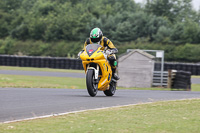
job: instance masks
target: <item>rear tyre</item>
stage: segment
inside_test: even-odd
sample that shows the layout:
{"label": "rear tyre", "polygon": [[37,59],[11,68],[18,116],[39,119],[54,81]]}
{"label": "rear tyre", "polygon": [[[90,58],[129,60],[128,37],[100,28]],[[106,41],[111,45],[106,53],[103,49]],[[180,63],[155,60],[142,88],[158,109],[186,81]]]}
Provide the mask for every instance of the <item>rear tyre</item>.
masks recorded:
{"label": "rear tyre", "polygon": [[89,69],[87,72],[86,79],[86,83],[88,92],[91,97],[92,97],[96,96],[98,89],[98,84],[94,82],[95,78],[93,77],[95,77],[94,72],[94,70]]}
{"label": "rear tyre", "polygon": [[116,82],[111,81],[110,85],[109,90],[105,90],[104,93],[106,96],[113,96],[115,94],[116,88]]}

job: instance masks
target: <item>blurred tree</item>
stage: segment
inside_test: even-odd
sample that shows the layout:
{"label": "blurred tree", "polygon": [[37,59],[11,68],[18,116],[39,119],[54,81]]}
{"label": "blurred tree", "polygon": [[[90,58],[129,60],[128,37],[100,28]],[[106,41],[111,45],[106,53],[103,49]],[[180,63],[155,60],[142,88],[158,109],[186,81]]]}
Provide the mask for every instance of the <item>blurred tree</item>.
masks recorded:
{"label": "blurred tree", "polygon": [[0,11],[0,38],[3,38],[9,35],[10,26],[9,26],[11,19],[12,21],[12,16],[9,14],[1,10]]}
{"label": "blurred tree", "polygon": [[[165,49],[170,55],[166,57],[171,60],[176,57],[172,55],[173,48],[177,46],[172,44],[177,44],[183,46],[187,43],[196,43],[199,47],[200,39],[200,11],[198,12],[192,9],[191,0],[147,0],[146,6],[142,6],[134,2],[134,0],[100,0],[96,1],[92,0],[0,0],[0,43],[3,42],[0,49],[5,54],[20,51],[20,49],[26,54],[39,55],[47,51],[44,55],[50,55],[54,56],[59,55],[64,56],[68,54],[72,55],[83,47],[80,43],[84,43],[85,40],[89,35],[92,28],[97,27],[101,28],[104,34],[120,47],[126,43],[126,47],[121,48],[124,49],[129,48],[136,48],[131,42],[138,44],[147,44],[142,46],[139,48],[158,49]],[[197,47],[192,45],[190,48]],[[22,46],[19,48],[15,45]],[[31,46],[33,49],[29,50]],[[167,45],[168,42],[171,45]],[[178,56],[177,59],[181,59]]]}
{"label": "blurred tree", "polygon": [[161,28],[160,26],[156,34],[154,36],[153,34],[154,42],[165,44],[169,43],[168,44],[171,42],[170,36],[171,38],[172,29],[165,26],[161,26]]}
{"label": "blurred tree", "polygon": [[185,42],[186,43],[196,43],[200,42],[200,27],[197,23],[192,21],[192,20],[189,19],[185,21],[184,24],[184,29],[182,41],[183,39]]}
{"label": "blurred tree", "polygon": [[175,23],[175,22],[184,20],[186,18],[191,17],[191,16],[193,13],[193,11],[191,3],[192,0],[147,0],[146,9],[145,9],[147,13],[152,13],[157,16],[161,16],[165,17],[171,21],[171,22]]}
{"label": "blurred tree", "polygon": [[22,24],[18,26],[13,30],[11,31],[11,35],[13,38],[17,38],[21,40],[25,40],[28,39],[29,35],[29,29],[27,25],[28,24]]}
{"label": "blurred tree", "polygon": [[8,13],[12,13],[13,12],[20,7],[23,0],[1,0],[0,3],[0,9]]}
{"label": "blurred tree", "polygon": [[171,40],[174,42],[172,43],[179,44],[183,43],[183,39],[182,41],[184,30],[184,24],[182,22],[178,22],[180,23],[176,23],[173,27],[172,29]]}
{"label": "blurred tree", "polygon": [[172,4],[171,0],[147,0],[146,8],[147,12],[148,14],[148,12],[152,13],[157,16],[164,16],[168,18],[169,20],[173,21],[174,17],[173,11],[172,13],[173,3]]}
{"label": "blurred tree", "polygon": [[191,21],[192,20],[189,20],[189,19],[184,22],[180,22],[175,25],[174,26],[173,30],[171,31],[173,31],[171,37],[171,38],[173,42],[178,44],[189,43],[199,43],[200,41],[200,29],[199,25],[195,22]]}

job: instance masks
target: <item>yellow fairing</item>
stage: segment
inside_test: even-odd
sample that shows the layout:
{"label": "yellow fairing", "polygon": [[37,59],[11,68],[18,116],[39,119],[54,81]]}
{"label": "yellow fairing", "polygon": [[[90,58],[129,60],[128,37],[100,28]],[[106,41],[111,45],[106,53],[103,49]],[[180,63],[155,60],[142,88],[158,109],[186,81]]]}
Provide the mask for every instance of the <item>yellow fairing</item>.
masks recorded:
{"label": "yellow fairing", "polygon": [[[99,74],[100,79],[98,85],[98,90],[100,90],[105,91],[109,86],[109,84],[111,80],[112,72],[111,67],[109,63],[102,52],[101,47],[99,47],[98,50],[97,50],[90,56],[87,54],[86,49],[80,56],[81,60],[82,58],[82,63],[86,74],[89,64],[94,64],[92,63],[98,64],[99,68]],[[94,68],[97,69],[98,69],[98,68]]]}

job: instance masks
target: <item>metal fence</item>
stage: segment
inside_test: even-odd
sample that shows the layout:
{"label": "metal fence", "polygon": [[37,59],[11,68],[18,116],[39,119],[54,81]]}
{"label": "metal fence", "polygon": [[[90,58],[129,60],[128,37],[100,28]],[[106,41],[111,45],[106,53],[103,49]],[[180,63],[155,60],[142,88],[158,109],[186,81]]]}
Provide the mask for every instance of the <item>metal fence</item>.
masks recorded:
{"label": "metal fence", "polygon": [[167,86],[168,78],[168,71],[164,71],[162,75],[161,72],[162,71],[154,71],[153,76],[153,81],[152,86],[162,86],[166,87]]}

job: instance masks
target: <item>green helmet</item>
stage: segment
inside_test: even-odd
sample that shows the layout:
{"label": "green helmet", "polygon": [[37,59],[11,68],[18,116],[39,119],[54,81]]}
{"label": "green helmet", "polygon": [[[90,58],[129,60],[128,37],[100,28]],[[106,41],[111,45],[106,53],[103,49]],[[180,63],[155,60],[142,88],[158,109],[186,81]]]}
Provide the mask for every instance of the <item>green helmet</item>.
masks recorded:
{"label": "green helmet", "polygon": [[90,34],[90,37],[92,42],[95,43],[99,42],[102,38],[103,34],[100,28],[96,28],[92,29],[92,30]]}

